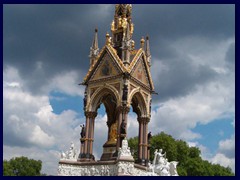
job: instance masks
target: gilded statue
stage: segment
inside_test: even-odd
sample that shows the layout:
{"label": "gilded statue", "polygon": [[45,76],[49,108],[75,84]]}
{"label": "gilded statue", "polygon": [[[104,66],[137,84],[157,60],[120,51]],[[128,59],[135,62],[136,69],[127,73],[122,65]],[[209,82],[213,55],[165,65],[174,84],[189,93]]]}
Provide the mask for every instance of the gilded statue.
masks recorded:
{"label": "gilded statue", "polygon": [[115,22],[113,20],[111,26],[111,31],[114,31],[115,29]]}
{"label": "gilded statue", "polygon": [[108,142],[110,144],[116,143],[117,139],[117,123],[115,123],[111,125],[110,130],[109,136],[110,135]]}
{"label": "gilded statue", "polygon": [[123,29],[126,29],[127,27],[127,18],[123,18],[122,21],[122,25]]}
{"label": "gilded statue", "polygon": [[118,27],[121,28],[122,26],[122,18],[120,16],[118,19]]}
{"label": "gilded statue", "polygon": [[134,25],[135,24],[131,23],[131,34],[133,34],[134,30]]}

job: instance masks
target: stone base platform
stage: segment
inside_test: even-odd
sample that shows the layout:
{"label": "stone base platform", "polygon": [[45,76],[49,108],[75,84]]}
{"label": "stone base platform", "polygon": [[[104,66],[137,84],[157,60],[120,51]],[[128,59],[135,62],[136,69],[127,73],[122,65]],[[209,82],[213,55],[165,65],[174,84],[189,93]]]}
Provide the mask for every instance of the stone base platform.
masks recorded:
{"label": "stone base platform", "polygon": [[153,164],[148,163],[148,167],[139,164],[135,164],[133,157],[131,154],[129,146],[128,148],[128,143],[125,138],[122,142],[122,148],[119,148],[118,155],[116,160],[101,161],[95,161],[93,160],[85,162],[86,161],[78,161],[70,156],[61,156],[61,160],[59,161],[58,172],[58,176],[178,176],[176,167],[178,162],[173,161],[169,163],[163,156],[162,151],[157,152],[157,150],[155,151],[155,155]]}
{"label": "stone base platform", "polygon": [[136,164],[132,161],[121,159],[123,160],[110,161],[106,161],[88,162],[84,162],[70,161],[62,160],[59,162],[58,173],[59,176],[148,176],[152,174],[149,172],[147,172],[147,167]]}

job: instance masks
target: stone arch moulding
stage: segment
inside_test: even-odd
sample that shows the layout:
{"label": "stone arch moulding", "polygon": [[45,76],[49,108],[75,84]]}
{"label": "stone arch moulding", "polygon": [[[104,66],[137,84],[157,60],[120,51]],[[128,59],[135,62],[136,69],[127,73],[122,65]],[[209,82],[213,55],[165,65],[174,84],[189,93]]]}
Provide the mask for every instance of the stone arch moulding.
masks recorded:
{"label": "stone arch moulding", "polygon": [[97,111],[97,104],[96,104],[98,101],[102,96],[102,94],[106,93],[105,90],[109,91],[109,92],[113,94],[116,99],[117,103],[116,103],[118,107],[120,105],[121,99],[120,101],[120,96],[118,92],[115,87],[112,86],[106,83],[105,84],[99,87],[94,93],[91,97],[87,106],[86,110],[89,111]]}
{"label": "stone arch moulding", "polygon": [[145,100],[140,87],[136,87],[138,88],[134,88],[130,94],[129,93],[128,105],[130,108],[132,100],[135,95],[139,95],[140,99],[139,103],[140,102],[144,103],[140,105],[142,105],[142,115],[140,116],[144,117],[148,117],[148,108],[146,100]]}

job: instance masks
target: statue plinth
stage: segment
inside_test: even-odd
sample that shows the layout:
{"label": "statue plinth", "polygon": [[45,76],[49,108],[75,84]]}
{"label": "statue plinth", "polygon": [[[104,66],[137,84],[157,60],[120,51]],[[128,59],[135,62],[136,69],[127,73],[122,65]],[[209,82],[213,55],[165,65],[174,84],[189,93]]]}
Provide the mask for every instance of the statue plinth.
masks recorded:
{"label": "statue plinth", "polygon": [[116,141],[110,141],[106,142],[103,146],[103,153],[100,159],[100,161],[116,160],[116,157],[114,155],[116,151]]}

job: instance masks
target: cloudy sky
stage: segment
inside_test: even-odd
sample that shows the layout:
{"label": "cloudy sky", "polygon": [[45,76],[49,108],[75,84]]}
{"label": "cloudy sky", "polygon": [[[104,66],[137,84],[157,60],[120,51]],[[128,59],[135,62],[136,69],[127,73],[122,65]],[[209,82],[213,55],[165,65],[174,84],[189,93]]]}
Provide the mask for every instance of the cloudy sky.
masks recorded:
{"label": "cloudy sky", "polygon": [[[3,158],[7,159],[21,155],[43,160],[43,172],[49,174],[56,174],[59,157],[59,152],[68,150],[71,140],[79,150],[79,137],[80,129],[79,125],[85,122],[82,103],[84,87],[78,86],[83,79],[89,68],[89,49],[92,42],[95,26],[99,31],[99,47],[104,45],[106,32],[110,32],[110,26],[114,13],[114,5],[80,5],[3,5],[3,106]],[[203,158],[215,163],[219,163],[224,166],[230,166],[235,172],[235,5],[139,5],[135,4],[133,8],[133,22],[135,26],[134,39],[139,49],[141,36],[149,35],[152,58],[152,66],[151,70],[156,91],[160,95],[153,95],[152,119],[148,127],[153,135],[163,131],[178,139],[182,139],[188,142],[190,146],[196,146],[201,149]],[[98,159],[101,155],[103,143],[107,140],[106,128],[106,116],[102,105],[96,120],[94,152]],[[135,114],[131,112],[128,126],[129,130],[129,137],[136,136],[138,127]]]}

